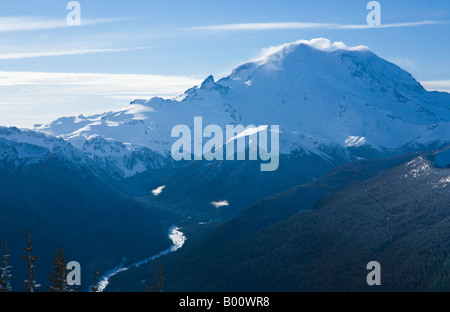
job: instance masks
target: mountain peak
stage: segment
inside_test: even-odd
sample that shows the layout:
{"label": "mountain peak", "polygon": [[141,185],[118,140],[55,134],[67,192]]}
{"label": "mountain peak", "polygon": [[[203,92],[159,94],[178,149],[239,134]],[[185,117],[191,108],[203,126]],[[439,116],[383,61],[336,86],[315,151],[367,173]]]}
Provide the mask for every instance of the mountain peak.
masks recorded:
{"label": "mountain peak", "polygon": [[215,83],[213,75],[209,75],[202,83],[200,88],[203,89],[209,89],[215,85],[217,83]]}
{"label": "mountain peak", "polygon": [[[308,40],[300,40],[264,49],[259,57],[234,69],[230,75],[216,82],[227,86],[239,84],[245,87],[256,86],[260,80],[260,87],[267,89],[262,85],[270,83],[274,86],[282,83],[299,87],[298,91],[303,93],[311,91],[311,84],[322,85],[326,84],[333,88],[339,85],[338,89],[361,88],[377,89],[382,93],[391,92],[402,101],[411,93],[425,93],[423,87],[407,72],[396,65],[378,56],[365,46],[360,45],[355,47],[348,46],[342,42],[332,42],[328,39],[322,38]],[[310,81],[309,85],[300,86],[301,81]]]}
{"label": "mountain peak", "polygon": [[[231,79],[245,82],[255,75],[253,74],[261,69],[267,72],[273,72],[274,69],[282,69],[290,71],[300,71],[309,70],[313,67],[320,67],[321,63],[325,67],[329,66],[331,70],[340,65],[336,63],[336,57],[331,56],[351,55],[356,56],[364,62],[373,57],[379,58],[365,46],[361,45],[353,47],[347,45],[342,42],[333,42],[325,38],[318,38],[309,40],[301,40],[263,49],[258,57],[234,69],[230,76]],[[337,63],[342,63],[339,59]],[[225,81],[229,77],[225,77]]]}

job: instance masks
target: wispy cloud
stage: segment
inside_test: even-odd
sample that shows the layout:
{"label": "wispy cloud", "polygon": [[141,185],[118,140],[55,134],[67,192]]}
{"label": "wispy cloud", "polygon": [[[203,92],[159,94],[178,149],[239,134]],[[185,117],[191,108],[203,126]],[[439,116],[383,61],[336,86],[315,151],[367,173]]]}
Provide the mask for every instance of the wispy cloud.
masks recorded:
{"label": "wispy cloud", "polygon": [[449,92],[450,94],[450,80],[443,80],[439,81],[421,81],[421,83],[425,89],[429,90],[430,91],[436,91]]}
{"label": "wispy cloud", "polygon": [[134,99],[148,99],[154,96],[160,96],[166,98],[176,97],[187,89],[201,83],[201,79],[182,76],[150,75],[140,74],[75,73],[28,72],[0,71],[0,92],[2,96],[0,102],[0,125],[31,127],[35,123],[45,123],[62,116],[68,116],[80,114],[94,114],[122,108]]}
{"label": "wispy cloud", "polygon": [[427,25],[447,24],[449,22],[439,21],[419,21],[415,22],[383,24],[379,26],[370,26],[366,24],[346,24],[324,23],[287,22],[263,23],[244,23],[230,24],[214,25],[190,27],[189,30],[210,31],[250,31],[273,30],[303,29],[341,29],[343,30],[360,29],[389,28],[404,27],[413,27]]}
{"label": "wispy cloud", "polygon": [[371,26],[366,24],[356,25],[339,25],[338,29],[364,29],[385,28],[389,28],[410,27],[414,27],[426,25],[439,25],[448,24],[448,22],[444,21],[419,21],[415,22],[395,23],[386,24],[382,24],[377,26]]}
{"label": "wispy cloud", "polygon": [[250,30],[266,30],[289,29],[297,29],[320,28],[330,28],[335,27],[335,24],[321,23],[312,23],[290,22],[282,22],[278,23],[249,23],[227,24],[217,25],[201,26],[191,27],[187,29],[196,30],[219,31],[227,31]]}
{"label": "wispy cloud", "polygon": [[[44,30],[61,28],[68,27],[79,27],[77,26],[69,26],[65,19],[54,19],[41,17],[27,16],[14,16],[12,17],[0,17],[0,33],[5,32],[29,31]],[[94,25],[117,22],[124,21],[130,19],[127,17],[122,17],[120,18],[108,18],[86,19],[82,19],[81,26],[87,26]]]}
{"label": "wispy cloud", "polygon": [[224,200],[223,201],[213,202],[210,203],[216,208],[219,208],[225,206],[229,206],[229,205],[228,201]]}
{"label": "wispy cloud", "polygon": [[270,56],[290,49],[301,44],[306,44],[311,46],[317,49],[327,51],[334,51],[339,49],[346,50],[360,51],[370,49],[367,47],[362,45],[356,46],[348,46],[344,43],[339,41],[337,42],[332,42],[331,40],[324,38],[316,38],[309,40],[300,40],[293,42],[261,49],[259,56],[250,61],[257,62],[262,62],[264,63],[268,61]]}
{"label": "wispy cloud", "polygon": [[148,47],[137,47],[133,48],[113,48],[91,49],[70,50],[62,51],[40,51],[32,52],[12,53],[8,53],[0,54],[0,60],[22,59],[31,58],[44,57],[57,56],[76,55],[94,53],[116,52],[131,51],[137,50],[148,49]]}
{"label": "wispy cloud", "polygon": [[75,87],[83,90],[84,95],[103,95],[111,97],[121,95],[127,96],[133,99],[135,95],[149,97],[159,95],[165,97],[169,97],[178,95],[185,90],[200,83],[202,79],[180,76],[150,75],[142,74],[116,74],[94,73],[61,73],[39,72],[22,72],[0,71],[0,87],[8,87],[17,86],[54,88],[55,94],[61,91],[61,88],[66,88]]}
{"label": "wispy cloud", "polygon": [[156,196],[160,195],[166,186],[167,185],[162,185],[164,186],[161,186],[153,190],[152,189],[152,193],[155,197]]}

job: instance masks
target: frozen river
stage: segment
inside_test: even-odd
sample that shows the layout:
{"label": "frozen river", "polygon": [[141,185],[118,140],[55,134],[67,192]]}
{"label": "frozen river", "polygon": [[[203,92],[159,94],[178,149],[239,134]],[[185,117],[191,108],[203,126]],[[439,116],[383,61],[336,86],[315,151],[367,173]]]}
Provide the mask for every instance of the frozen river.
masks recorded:
{"label": "frozen river", "polygon": [[99,283],[99,287],[101,293],[104,289],[108,286],[110,278],[115,275],[119,273],[127,270],[133,267],[138,267],[141,265],[165,255],[166,255],[179,249],[182,247],[186,240],[184,233],[180,231],[180,228],[176,226],[172,226],[169,230],[168,236],[172,241],[172,245],[168,249],[164,250],[159,253],[148,258],[135,263],[127,267],[123,267],[123,263],[117,267],[112,270],[108,271],[105,275],[100,278]]}

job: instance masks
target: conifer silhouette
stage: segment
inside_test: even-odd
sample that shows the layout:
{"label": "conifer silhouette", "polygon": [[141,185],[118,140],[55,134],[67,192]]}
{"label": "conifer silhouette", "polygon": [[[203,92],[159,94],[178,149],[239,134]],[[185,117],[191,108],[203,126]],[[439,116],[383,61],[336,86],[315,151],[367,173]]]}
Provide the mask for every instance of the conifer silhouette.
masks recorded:
{"label": "conifer silhouette", "polygon": [[72,291],[70,287],[67,282],[67,270],[66,265],[67,265],[66,261],[64,257],[64,250],[60,250],[56,249],[56,256],[51,267],[51,270],[49,278],[50,283],[49,288],[49,292],[70,292]]}
{"label": "conifer silhouette", "polygon": [[0,276],[0,292],[11,292],[12,290],[11,284],[12,268],[10,265],[9,256],[7,246],[7,240],[5,235],[4,238],[4,247],[3,254],[1,259]]}
{"label": "conifer silhouette", "polygon": [[22,248],[28,253],[26,255],[22,256],[22,260],[24,260],[25,261],[27,265],[28,279],[25,280],[25,291],[30,292],[34,292],[38,291],[41,286],[41,285],[36,283],[34,279],[34,271],[35,267],[34,263],[38,256],[33,254],[33,248],[31,241],[31,235],[28,229],[27,230],[26,236],[27,238],[27,243],[28,243],[26,248]]}
{"label": "conifer silhouette", "polygon": [[99,275],[98,268],[96,267],[94,278],[94,282],[92,286],[91,287],[91,291],[94,292],[100,292]]}
{"label": "conifer silhouette", "polygon": [[162,266],[163,265],[159,264],[159,273],[158,270],[155,270],[156,276],[157,286],[154,286],[151,282],[151,292],[162,292],[163,285],[165,277],[164,276],[162,272]]}

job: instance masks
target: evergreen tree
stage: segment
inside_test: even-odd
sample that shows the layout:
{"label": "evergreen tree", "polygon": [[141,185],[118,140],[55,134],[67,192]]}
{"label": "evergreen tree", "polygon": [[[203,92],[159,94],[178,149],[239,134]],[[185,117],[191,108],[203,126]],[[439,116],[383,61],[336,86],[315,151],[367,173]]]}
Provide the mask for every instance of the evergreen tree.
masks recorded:
{"label": "evergreen tree", "polygon": [[91,291],[94,292],[100,292],[99,274],[97,266],[96,268],[94,278],[94,282],[92,286],[91,287]]}
{"label": "evergreen tree", "polygon": [[37,259],[37,255],[33,255],[33,248],[31,241],[31,235],[28,229],[26,235],[28,244],[26,248],[23,249],[28,253],[24,256],[22,256],[22,259],[26,262],[27,266],[28,275],[28,279],[25,280],[25,291],[30,292],[34,292],[38,291],[41,286],[41,285],[36,283],[34,279],[34,271],[35,267],[34,263]]}
{"label": "evergreen tree", "polygon": [[4,240],[4,251],[2,256],[1,263],[2,267],[0,269],[0,292],[10,292],[12,291],[11,282],[10,280],[12,275],[12,268],[10,265],[8,250],[7,249],[7,240],[5,235]]}
{"label": "evergreen tree", "polygon": [[72,291],[70,287],[67,282],[67,265],[66,261],[64,257],[64,250],[60,250],[56,249],[56,256],[51,267],[51,270],[49,278],[50,283],[49,288],[49,292],[70,292]]}
{"label": "evergreen tree", "polygon": [[162,266],[160,263],[159,268],[159,273],[156,269],[155,271],[156,275],[157,284],[156,288],[151,282],[151,292],[162,292],[162,289],[165,277],[164,276],[162,272]]}

